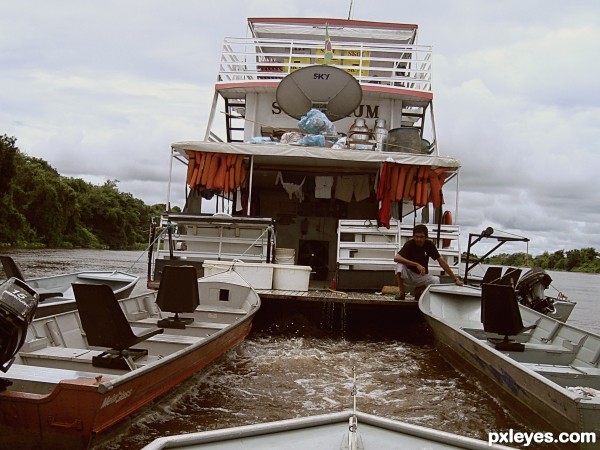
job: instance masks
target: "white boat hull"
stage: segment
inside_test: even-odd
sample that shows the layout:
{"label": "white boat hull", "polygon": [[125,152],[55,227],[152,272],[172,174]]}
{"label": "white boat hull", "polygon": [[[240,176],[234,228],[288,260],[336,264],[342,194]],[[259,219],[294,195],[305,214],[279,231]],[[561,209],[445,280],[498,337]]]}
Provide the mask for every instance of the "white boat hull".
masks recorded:
{"label": "white boat hull", "polygon": [[[217,358],[241,342],[250,332],[253,319],[260,306],[258,294],[237,274],[229,273],[197,280],[200,303],[193,312],[184,315],[191,320],[183,327],[166,328],[160,333],[127,347],[127,356],[138,355],[127,365],[112,363],[109,347],[89,344],[96,331],[84,330],[82,310],[76,310],[42,318],[35,318],[27,328],[27,336],[14,361],[2,375],[0,394],[0,432],[2,443],[11,448],[77,449],[86,448],[97,436],[201,370]],[[157,330],[158,323],[174,315],[160,311],[155,301],[158,294],[149,292],[141,295],[120,300],[119,305],[124,314],[124,320],[139,333],[142,328]],[[100,322],[100,327],[108,329],[111,325]],[[101,302],[106,298],[93,298]]]}
{"label": "white boat hull", "polygon": [[464,448],[475,449],[506,448],[475,439],[383,418],[360,412],[356,413],[356,431],[349,436],[350,425],[353,415],[352,411],[342,412],[232,428],[160,438],[145,447],[144,450],[156,450],[168,448],[184,448],[190,450],[210,449],[218,448],[224,450],[262,450],[268,448],[286,450],[304,449],[323,450],[327,449],[336,450],[344,449],[387,450],[420,448],[435,449]]}
{"label": "white boat hull", "polygon": [[[600,369],[580,361],[591,360],[600,347],[600,337],[564,324],[521,305],[519,307],[525,325],[537,324],[533,330],[517,338],[525,344],[525,352],[499,351],[486,339],[480,319],[481,311],[481,291],[475,288],[440,285],[428,288],[420,299],[419,306],[432,330],[441,355],[458,368],[468,373],[473,373],[473,369],[507,395],[502,397],[519,406],[515,411],[524,414],[531,413],[558,432],[600,432],[600,398],[581,395],[566,388],[570,386],[582,386],[598,389],[600,385]],[[598,448],[598,444],[588,448]]]}

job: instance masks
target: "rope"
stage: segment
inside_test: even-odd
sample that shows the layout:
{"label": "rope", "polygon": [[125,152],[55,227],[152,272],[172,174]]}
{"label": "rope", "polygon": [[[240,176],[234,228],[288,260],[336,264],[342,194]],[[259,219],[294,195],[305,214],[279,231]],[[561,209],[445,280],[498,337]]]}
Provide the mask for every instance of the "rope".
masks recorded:
{"label": "rope", "polygon": [[[528,239],[524,236],[518,235],[519,234],[510,233],[506,231],[502,230],[496,230],[498,231],[507,234],[507,235],[517,237],[523,239]],[[529,254],[529,240],[525,241],[526,245],[526,263],[528,263],[530,255]]]}
{"label": "rope", "polygon": [[[272,234],[275,235],[274,230],[274,226],[269,224],[257,239],[251,244],[248,247],[240,256],[240,258],[244,256],[264,235],[270,231],[274,233]],[[263,256],[262,253],[261,256]],[[235,260],[238,261],[240,260]]]}
{"label": "rope", "polygon": [[138,263],[142,256],[144,256],[148,251],[158,240],[164,233],[170,229],[172,229],[175,227],[169,221],[167,224],[155,238],[145,249],[140,255],[132,264],[127,270],[127,272],[131,272],[136,264]]}

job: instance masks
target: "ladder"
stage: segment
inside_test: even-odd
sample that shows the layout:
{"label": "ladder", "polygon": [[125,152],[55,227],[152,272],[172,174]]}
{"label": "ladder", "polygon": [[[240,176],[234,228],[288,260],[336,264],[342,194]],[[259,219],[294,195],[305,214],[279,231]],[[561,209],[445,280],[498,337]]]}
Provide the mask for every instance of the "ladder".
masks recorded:
{"label": "ladder", "polygon": [[225,98],[226,124],[227,142],[244,142],[245,109],[245,98],[235,99],[231,99]]}

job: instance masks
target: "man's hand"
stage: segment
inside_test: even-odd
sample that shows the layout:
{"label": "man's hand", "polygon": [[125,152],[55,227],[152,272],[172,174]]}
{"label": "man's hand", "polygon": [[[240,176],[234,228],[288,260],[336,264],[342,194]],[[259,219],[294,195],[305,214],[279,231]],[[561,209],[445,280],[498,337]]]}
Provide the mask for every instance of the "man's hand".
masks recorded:
{"label": "man's hand", "polygon": [[415,266],[418,271],[420,275],[425,275],[425,267],[417,263],[416,266]]}

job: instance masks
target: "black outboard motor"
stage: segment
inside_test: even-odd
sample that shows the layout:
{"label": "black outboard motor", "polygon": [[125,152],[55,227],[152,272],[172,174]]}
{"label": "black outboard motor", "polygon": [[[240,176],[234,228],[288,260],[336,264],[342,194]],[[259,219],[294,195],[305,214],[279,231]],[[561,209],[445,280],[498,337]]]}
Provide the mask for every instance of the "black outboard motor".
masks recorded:
{"label": "black outboard motor", "polygon": [[551,297],[546,297],[544,292],[550,285],[553,279],[540,267],[534,267],[519,279],[516,288],[520,303],[530,308],[542,313],[547,314],[555,312],[554,301]]}
{"label": "black outboard motor", "polygon": [[[16,278],[11,278],[4,283],[0,285],[0,371],[7,372],[24,342],[27,334],[28,327],[32,320],[37,308],[39,300],[39,295],[24,282]],[[2,384],[0,381],[0,390],[5,386],[11,383],[4,379]]]}

